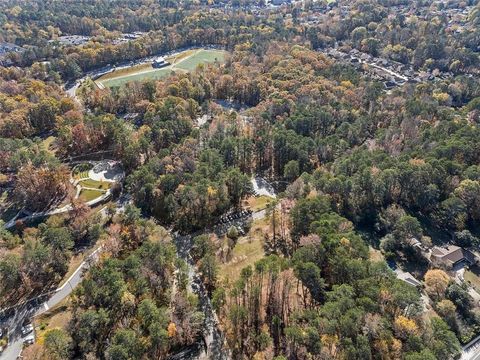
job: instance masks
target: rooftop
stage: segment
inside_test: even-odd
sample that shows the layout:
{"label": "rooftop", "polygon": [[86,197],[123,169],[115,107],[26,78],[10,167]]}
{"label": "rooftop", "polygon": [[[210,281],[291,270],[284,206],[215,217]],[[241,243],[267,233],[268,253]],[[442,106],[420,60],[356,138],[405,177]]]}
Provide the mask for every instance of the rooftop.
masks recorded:
{"label": "rooftop", "polygon": [[448,245],[444,247],[440,247],[436,246],[432,249],[432,256],[437,258],[440,260],[454,264],[463,260],[466,260],[473,263],[473,255],[469,251],[457,246],[453,245]]}

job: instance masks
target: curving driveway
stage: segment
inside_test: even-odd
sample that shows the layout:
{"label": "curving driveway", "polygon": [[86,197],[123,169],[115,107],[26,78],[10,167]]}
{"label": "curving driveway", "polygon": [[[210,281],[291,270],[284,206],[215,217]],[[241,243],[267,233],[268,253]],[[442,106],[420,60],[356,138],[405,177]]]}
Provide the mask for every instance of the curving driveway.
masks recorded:
{"label": "curving driveway", "polygon": [[21,329],[24,323],[34,317],[42,314],[59,303],[71,294],[74,288],[82,281],[85,271],[98,259],[98,255],[103,247],[99,247],[82,262],[72,275],[68,278],[66,282],[52,293],[45,295],[36,297],[16,307],[4,310],[1,312],[10,315],[4,315],[4,319],[0,317],[0,326],[8,328],[8,346],[0,356],[0,360],[14,360],[19,356],[23,348],[23,337],[21,333]]}
{"label": "curving driveway", "polygon": [[[227,360],[231,358],[230,353],[224,347],[225,338],[219,327],[217,316],[212,307],[211,302],[191,258],[190,253],[193,237],[199,234],[192,234],[184,236],[172,233],[177,249],[177,255],[185,260],[189,267],[190,284],[192,291],[198,295],[202,311],[205,313],[204,336],[202,343],[195,344],[170,357],[171,360],[206,359]],[[0,356],[0,360],[15,360],[21,353],[23,346],[23,338],[21,334],[21,328],[26,321],[47,311],[69,296],[75,287],[79,285],[83,278],[85,271],[97,260],[102,247],[99,247],[84,261],[80,265],[64,284],[51,293],[31,299],[20,305],[0,311],[0,326],[8,328],[9,345]],[[122,212],[126,204],[131,201],[128,195],[124,195],[117,202],[117,212]],[[266,216],[266,210],[260,210],[249,215],[255,220],[260,219]],[[100,209],[99,213],[104,214],[104,209]]]}

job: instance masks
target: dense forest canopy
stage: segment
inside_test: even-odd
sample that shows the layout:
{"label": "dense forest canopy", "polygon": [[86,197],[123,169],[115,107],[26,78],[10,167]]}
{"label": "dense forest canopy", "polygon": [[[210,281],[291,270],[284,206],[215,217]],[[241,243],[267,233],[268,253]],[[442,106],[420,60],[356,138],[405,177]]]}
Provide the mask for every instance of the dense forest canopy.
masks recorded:
{"label": "dense forest canopy", "polygon": [[[476,266],[480,236],[478,225],[480,218],[480,80],[478,76],[480,41],[480,6],[474,1],[423,2],[368,0],[334,3],[306,1],[274,7],[259,1],[78,1],[74,2],[4,0],[0,5],[0,43],[13,43],[23,50],[7,54],[0,72],[0,306],[7,309],[56,289],[84,258],[92,263],[59,311],[67,320],[56,328],[39,319],[36,344],[26,350],[27,359],[162,359],[217,342],[222,354],[234,359],[457,359],[464,345],[477,337],[480,327]],[[109,87],[99,86],[94,71],[120,64],[128,68],[146,57],[178,50],[177,56],[208,46],[228,51],[224,59],[201,64],[195,68]],[[120,164],[123,177],[110,185],[90,179],[98,157]],[[386,79],[373,75],[368,62],[378,58],[375,66],[419,76],[386,89]],[[464,281],[451,266],[432,261],[432,253],[453,247],[462,253]],[[84,182],[86,190],[109,194],[108,202],[96,207],[78,195]],[[261,176],[274,185],[276,197],[260,197],[251,178]],[[256,246],[261,256],[238,256],[238,250]],[[82,45],[61,43],[62,36],[82,36]],[[219,340],[211,340],[206,329],[212,322]],[[248,221],[239,225],[231,219],[247,214]],[[89,250],[98,256],[80,257]],[[136,35],[119,42],[125,34]]]}

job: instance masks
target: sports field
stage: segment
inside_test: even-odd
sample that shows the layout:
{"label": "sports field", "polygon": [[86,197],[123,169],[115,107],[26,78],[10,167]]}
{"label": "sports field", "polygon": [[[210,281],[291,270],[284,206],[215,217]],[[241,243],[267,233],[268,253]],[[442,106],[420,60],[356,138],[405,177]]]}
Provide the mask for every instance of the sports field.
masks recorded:
{"label": "sports field", "polygon": [[206,63],[212,63],[216,61],[224,62],[226,52],[222,50],[204,49],[198,49],[194,50],[187,50],[171,57],[167,58],[171,65],[160,69],[155,69],[149,64],[142,64],[123,69],[117,70],[103,76],[95,81],[106,87],[112,87],[121,86],[129,82],[150,79],[157,80],[168,76],[176,72],[186,72],[193,71],[199,64]]}
{"label": "sports field", "polygon": [[199,50],[194,54],[190,56],[185,58],[176,64],[175,67],[181,69],[188,71],[193,71],[199,64],[204,63],[212,63],[216,61],[223,62],[225,58],[225,52],[218,50]]}
{"label": "sports field", "polygon": [[100,78],[96,81],[102,83],[106,87],[112,87],[121,86],[129,82],[146,80],[151,79],[157,80],[165,77],[171,74],[173,70],[170,69],[170,67],[159,69],[153,69],[135,73],[127,75],[121,75],[118,77],[111,77],[108,79],[104,79]]}

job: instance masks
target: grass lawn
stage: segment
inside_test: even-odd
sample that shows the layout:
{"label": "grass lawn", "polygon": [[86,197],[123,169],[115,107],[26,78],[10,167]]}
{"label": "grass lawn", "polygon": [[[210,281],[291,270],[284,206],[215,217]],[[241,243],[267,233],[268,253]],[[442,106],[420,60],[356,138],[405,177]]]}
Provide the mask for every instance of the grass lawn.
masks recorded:
{"label": "grass lawn", "polygon": [[139,72],[153,70],[153,68],[150,63],[145,63],[147,64],[142,64],[129,67],[116,70],[106,74],[102,76],[98,79],[102,82],[109,79],[117,78],[122,76],[126,76],[135,74]]}
{"label": "grass lawn", "polygon": [[272,198],[268,196],[262,195],[263,196],[255,197],[253,196],[248,198],[245,202],[245,206],[249,207],[252,211],[258,211],[266,208],[270,203],[273,199]]}
{"label": "grass lawn", "polygon": [[212,63],[216,61],[222,62],[224,61],[226,52],[221,50],[199,50],[193,55],[181,61],[174,66],[187,71],[193,71],[201,63]]}
{"label": "grass lawn", "polygon": [[36,318],[34,322],[34,325],[36,329],[36,341],[39,345],[43,345],[45,333],[49,330],[56,329],[54,328],[66,329],[72,317],[72,314],[68,306],[69,302],[69,298],[67,297],[54,307],[45,313]]}
{"label": "grass lawn", "polygon": [[138,73],[126,76],[113,78],[106,80],[97,80],[100,82],[106,87],[112,87],[121,86],[129,82],[137,81],[141,81],[149,79],[157,80],[168,76],[172,74],[172,69],[168,67],[169,68],[156,69],[142,73]]}
{"label": "grass lawn", "polygon": [[252,265],[257,261],[261,259],[264,255],[263,243],[260,239],[254,238],[248,241],[248,237],[241,237],[233,250],[233,256],[231,261],[220,266],[220,275],[223,279],[227,279],[232,282],[238,279],[240,274],[241,269],[249,265]]}
{"label": "grass lawn", "polygon": [[254,263],[264,257],[263,237],[264,232],[268,230],[268,223],[263,219],[254,222],[247,236],[242,237],[238,239],[237,243],[233,249],[232,259],[228,263],[220,264],[219,274],[224,280],[228,279],[231,283],[239,278],[240,272],[243,268],[249,265],[254,265]]}
{"label": "grass lawn", "polygon": [[106,87],[114,87],[121,86],[129,82],[137,81],[141,81],[149,79],[157,80],[168,76],[177,71],[184,72],[193,70],[201,63],[211,63],[217,60],[223,63],[226,52],[219,50],[204,49],[199,50],[191,49],[165,59],[173,65],[159,69],[155,69],[149,63],[138,65],[108,73],[96,80],[97,83],[101,83]]}
{"label": "grass lawn", "polygon": [[96,190],[93,190],[85,189],[80,192],[80,197],[83,201],[88,202],[97,198],[103,195],[104,193],[100,191]]}
{"label": "grass lawn", "polygon": [[465,281],[466,281],[478,292],[480,292],[480,278],[479,276],[480,272],[480,268],[476,267],[469,268],[471,269],[465,271],[464,276]]}
{"label": "grass lawn", "polygon": [[91,179],[86,179],[88,180],[83,180],[79,182],[79,186],[80,185],[83,187],[98,189],[106,190],[109,189],[111,184],[108,182],[104,182],[98,181]]}
{"label": "grass lawn", "polygon": [[190,56],[195,53],[196,50],[195,49],[191,49],[182,52],[176,55],[166,58],[166,61],[170,63],[170,64],[174,64],[187,57]]}

